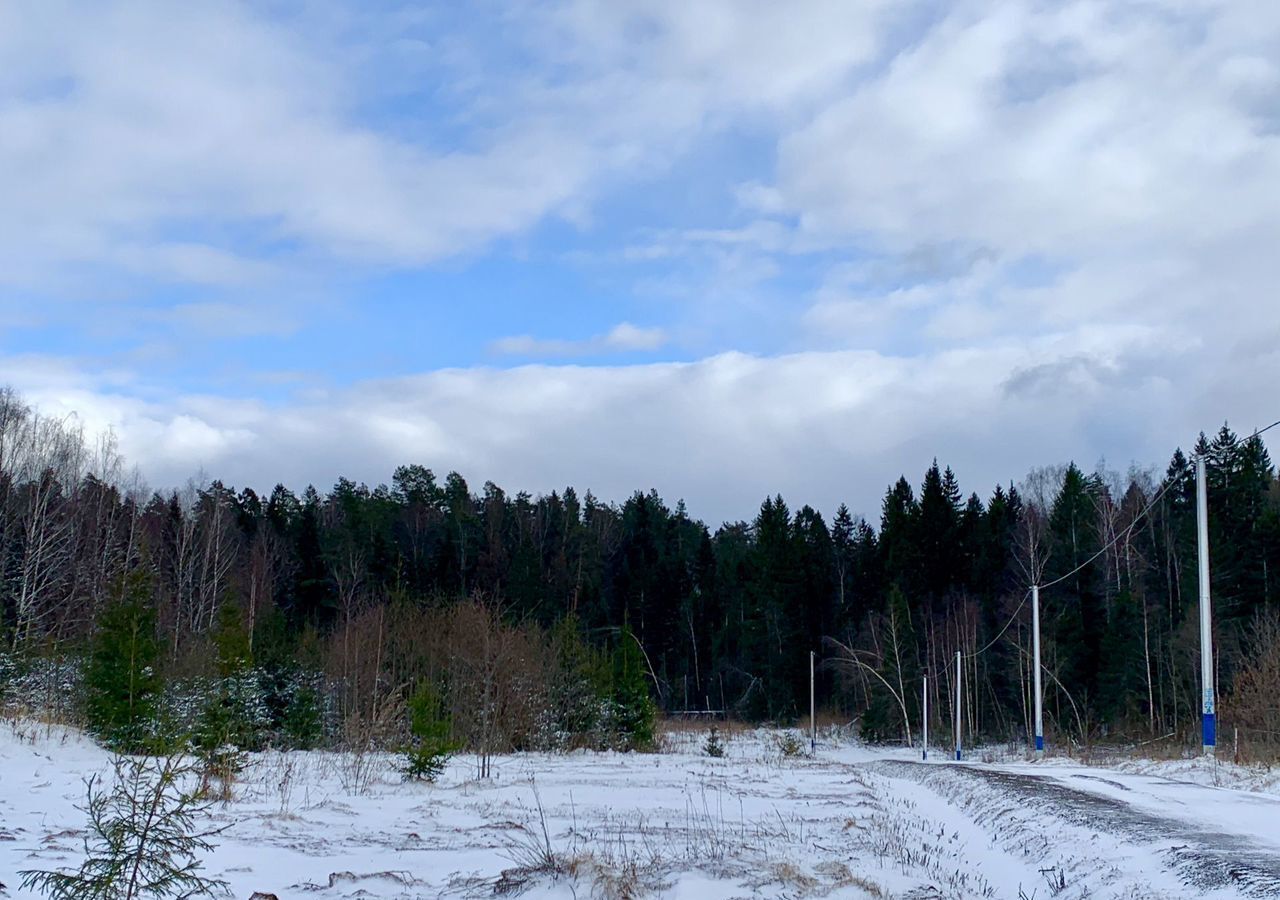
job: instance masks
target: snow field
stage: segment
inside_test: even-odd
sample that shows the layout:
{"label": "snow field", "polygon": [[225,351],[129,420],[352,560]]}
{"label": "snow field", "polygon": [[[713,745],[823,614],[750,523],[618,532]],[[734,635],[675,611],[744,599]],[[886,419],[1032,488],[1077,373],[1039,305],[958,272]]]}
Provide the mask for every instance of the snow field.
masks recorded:
{"label": "snow field", "polygon": [[[816,760],[783,756],[771,731],[726,734],[723,760],[701,755],[701,730],[671,736],[660,754],[520,754],[497,758],[492,779],[475,780],[473,758],[455,757],[437,786],[403,782],[387,755],[313,752],[257,753],[235,786],[233,800],[210,811],[215,824],[226,827],[204,864],[242,899],[259,890],[279,897],[356,898],[523,896],[532,898],[647,897],[707,900],[753,897],[1007,898],[1272,896],[1211,881],[1195,882],[1176,854],[1186,816],[1204,805],[1239,838],[1257,838],[1280,854],[1280,802],[1271,797],[1069,764],[915,764],[915,753],[824,742]],[[20,723],[0,727],[0,882],[7,884],[7,900],[27,900],[16,871],[77,865],[82,854],[84,778],[109,771],[110,756],[74,731]],[[1111,813],[1129,811],[1138,824],[1157,813],[1172,815],[1170,832],[1109,824]],[[1081,808],[1070,815],[1037,805],[1038,792],[1056,790]]]}

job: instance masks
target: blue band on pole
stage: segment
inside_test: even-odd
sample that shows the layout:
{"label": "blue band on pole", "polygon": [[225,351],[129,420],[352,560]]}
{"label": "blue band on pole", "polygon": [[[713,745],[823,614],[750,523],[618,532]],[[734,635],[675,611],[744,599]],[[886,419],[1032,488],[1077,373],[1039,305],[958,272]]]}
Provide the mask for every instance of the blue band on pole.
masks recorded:
{"label": "blue band on pole", "polygon": [[955,753],[955,758],[957,761],[961,761],[962,757],[961,751],[958,748]]}
{"label": "blue band on pole", "polygon": [[1203,715],[1203,747],[1216,747],[1216,715],[1212,713],[1207,713]]}
{"label": "blue band on pole", "polygon": [[1041,735],[1036,735],[1035,740],[1035,749],[1038,751],[1044,751],[1044,737]]}

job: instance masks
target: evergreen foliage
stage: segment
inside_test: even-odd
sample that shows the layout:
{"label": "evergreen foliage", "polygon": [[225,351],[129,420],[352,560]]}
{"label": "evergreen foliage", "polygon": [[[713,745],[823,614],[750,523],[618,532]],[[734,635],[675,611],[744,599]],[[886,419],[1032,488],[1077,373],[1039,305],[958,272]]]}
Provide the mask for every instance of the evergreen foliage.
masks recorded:
{"label": "evergreen foliage", "polygon": [[609,743],[602,731],[606,723],[602,721],[603,706],[611,694],[612,676],[609,656],[591,647],[583,638],[577,618],[571,614],[560,621],[551,632],[550,639],[555,657],[555,674],[550,689],[550,709],[553,733],[545,743],[554,748],[568,749],[576,745],[599,747]]}
{"label": "evergreen foliage", "polygon": [[880,741],[902,739],[908,743],[919,703],[916,687],[919,681],[919,664],[916,635],[906,594],[895,585],[890,590],[889,604],[882,630],[884,643],[878,668],[878,677],[867,685],[870,698],[860,724],[861,733],[867,740]]}
{"label": "evergreen foliage", "polygon": [[[144,747],[159,732],[193,735],[204,744],[308,746],[333,742],[359,724],[394,740],[387,698],[425,678],[448,686],[450,702],[486,687],[464,683],[501,668],[521,667],[520,684],[484,713],[520,726],[472,730],[454,713],[455,732],[489,747],[596,747],[647,743],[656,710],[705,709],[752,720],[789,722],[808,710],[808,651],[818,651],[817,703],[857,720],[868,737],[898,741],[919,730],[921,671],[944,672],[958,650],[966,652],[967,715],[980,738],[1026,737],[1030,717],[1028,588],[1033,580],[1052,585],[1041,592],[1049,729],[1086,741],[1105,734],[1144,738],[1185,731],[1198,708],[1196,541],[1192,454],[1207,459],[1218,684],[1224,712],[1250,659],[1252,622],[1280,605],[1280,490],[1266,445],[1223,427],[1172,455],[1164,471],[1085,469],[1073,464],[1032,470],[1022,481],[967,496],[943,458],[892,483],[869,521],[843,505],[825,512],[771,495],[747,518],[710,527],[649,489],[612,504],[571,488],[536,496],[485,483],[477,493],[458,473],[437,473],[417,463],[396,469],[388,487],[340,480],[327,490],[234,490],[218,483],[141,498],[87,475],[61,492],[50,525],[61,544],[48,574],[19,601],[19,577],[35,536],[7,527],[0,547],[0,628],[9,654],[7,700],[63,710],[77,701],[91,730],[117,746]],[[510,645],[468,648],[478,662],[471,675],[458,670],[444,637],[428,630],[411,642],[391,623],[482,602],[496,619],[489,632]],[[16,520],[33,476],[0,470],[0,527]],[[857,654],[862,666],[839,670],[833,640]],[[30,414],[10,393],[0,393],[11,418]],[[939,693],[929,707],[941,717],[948,699]]]}
{"label": "evergreen foliage", "polygon": [[212,638],[216,653],[218,670],[221,675],[226,677],[251,668],[253,664],[250,636],[243,623],[240,610],[234,603],[225,601],[218,607],[217,622]]}
{"label": "evergreen foliage", "polygon": [[703,745],[703,750],[706,755],[713,758],[722,758],[725,754],[725,748],[717,727],[713,725],[710,729]]}
{"label": "evergreen foliage", "polygon": [[154,613],[149,604],[150,583],[142,572],[136,571],[123,578],[100,618],[85,673],[85,713],[89,729],[109,746],[125,751],[141,749],[153,735],[155,706],[160,684],[156,668],[158,656]]}
{"label": "evergreen foliage", "polygon": [[288,693],[288,700],[281,721],[281,729],[289,747],[301,750],[313,749],[320,744],[324,736],[322,703],[319,690],[308,681],[299,680],[293,684]]}
{"label": "evergreen foliage", "polygon": [[786,758],[790,758],[800,756],[803,752],[805,746],[797,734],[791,731],[786,731],[776,737],[776,745],[781,755]]}
{"label": "evergreen foliage", "polygon": [[646,750],[653,746],[655,738],[656,708],[649,691],[649,677],[643,652],[636,636],[629,628],[624,627],[619,637],[613,660],[613,726],[625,749]]}
{"label": "evergreen foliage", "polygon": [[210,840],[218,830],[202,828],[199,823],[205,802],[185,787],[195,773],[178,755],[158,759],[116,757],[113,784],[107,789],[93,775],[87,782],[89,835],[85,840],[86,858],[77,871],[33,870],[20,872],[23,888],[37,891],[54,900],[184,900],[225,890],[225,882],[204,875],[199,855],[213,849]]}
{"label": "evergreen foliage", "polygon": [[403,764],[401,769],[406,779],[434,782],[444,770],[449,759],[459,747],[451,738],[451,723],[440,694],[433,684],[423,680],[407,703],[410,718],[409,729],[413,742],[402,750]]}

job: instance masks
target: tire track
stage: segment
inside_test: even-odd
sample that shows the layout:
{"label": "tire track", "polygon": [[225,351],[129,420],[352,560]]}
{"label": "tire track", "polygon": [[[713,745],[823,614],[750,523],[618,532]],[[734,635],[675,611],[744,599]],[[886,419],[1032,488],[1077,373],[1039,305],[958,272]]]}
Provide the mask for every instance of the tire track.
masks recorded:
{"label": "tire track", "polygon": [[1180,820],[1165,818],[1136,808],[1115,798],[1078,790],[1050,778],[961,765],[933,765],[885,759],[868,767],[891,777],[908,779],[929,786],[932,779],[944,779],[967,789],[972,796],[981,797],[989,791],[1002,798],[1007,797],[1035,813],[1038,822],[1051,822],[1056,819],[1077,827],[1111,834],[1129,843],[1170,845],[1159,851],[1171,870],[1189,887],[1202,891],[1230,889],[1248,897],[1280,898],[1280,853],[1253,843],[1244,837],[1201,829]]}

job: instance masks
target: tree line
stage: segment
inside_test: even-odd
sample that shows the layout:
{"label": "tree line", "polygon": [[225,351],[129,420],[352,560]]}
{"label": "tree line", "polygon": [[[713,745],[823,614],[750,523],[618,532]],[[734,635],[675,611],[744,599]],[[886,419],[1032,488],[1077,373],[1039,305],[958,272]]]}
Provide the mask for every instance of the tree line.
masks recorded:
{"label": "tree line", "polygon": [[[831,516],[767,496],[753,519],[711,527],[649,490],[612,504],[571,487],[536,497],[407,464],[374,488],[341,477],[328,492],[237,489],[212,479],[167,492],[149,492],[126,469],[109,436],[91,443],[73,421],[44,417],[8,389],[0,397],[0,686],[58,662],[83,677],[95,655],[119,653],[120,622],[145,633],[157,682],[181,685],[250,671],[260,690],[263,723],[328,715],[329,729],[370,734],[404,719],[407,700],[426,682],[447,699],[466,742],[498,751],[574,734],[652,730],[648,705],[669,712],[709,709],[750,720],[788,721],[808,708],[808,652],[819,652],[818,704],[858,724],[867,737],[896,740],[919,729],[921,674],[930,672],[936,732],[948,729],[957,650],[962,652],[963,721],[970,732],[991,739],[1025,739],[1031,724],[1028,586],[1041,582],[1046,704],[1050,734],[1078,740],[1179,734],[1194,725],[1199,706],[1194,482],[1189,454],[1176,450],[1164,474],[1044,467],[983,497],[962,492],[954,472],[934,461],[916,486],[904,476],[888,489],[874,525],[840,505]],[[1261,438],[1241,439],[1226,426],[1191,449],[1208,460],[1219,691],[1231,715],[1259,741],[1274,741],[1280,727],[1266,666],[1278,651],[1268,618],[1280,605],[1280,486]]]}

